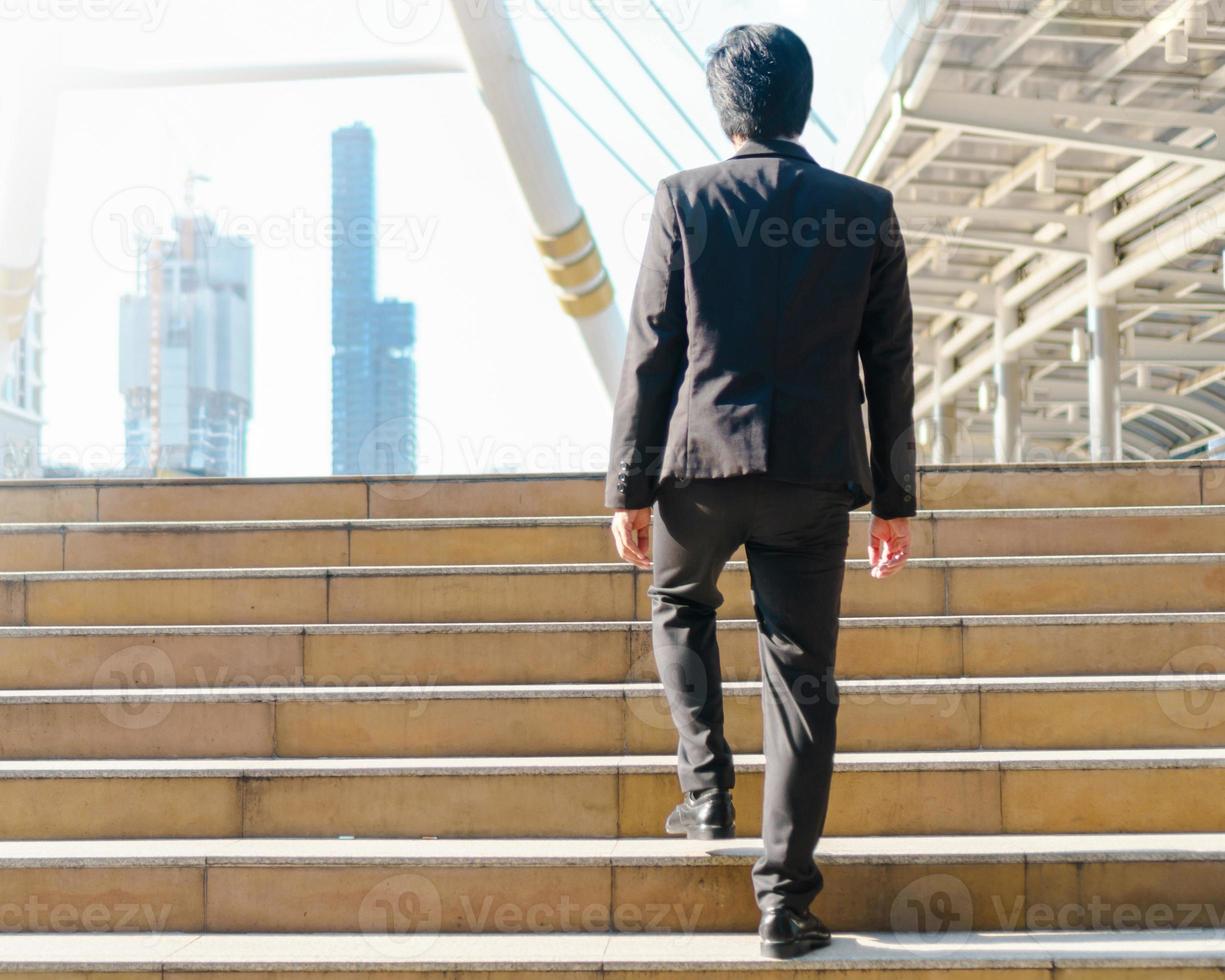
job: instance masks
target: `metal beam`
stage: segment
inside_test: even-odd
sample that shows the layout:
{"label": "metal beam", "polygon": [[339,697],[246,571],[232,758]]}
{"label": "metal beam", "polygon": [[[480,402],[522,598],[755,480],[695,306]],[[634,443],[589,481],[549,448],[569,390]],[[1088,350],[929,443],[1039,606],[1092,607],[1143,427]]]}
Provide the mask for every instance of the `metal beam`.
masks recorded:
{"label": "metal beam", "polygon": [[1149,127],[1159,130],[1172,127],[1201,127],[1213,130],[1219,137],[1222,119],[1197,113],[1145,109],[1093,102],[1085,103],[951,92],[932,92],[920,110],[903,114],[906,121],[920,125],[941,128],[947,127],[1056,146],[1114,153],[1210,167],[1219,172],[1225,172],[1225,140],[1219,139],[1209,147],[1180,147],[1167,142],[1102,134],[1061,125],[1068,118],[1087,121],[1098,119],[1108,123]]}
{"label": "metal beam", "polygon": [[420,56],[392,59],[353,61],[320,61],[256,65],[212,65],[146,70],[118,70],[87,68],[69,68],[59,76],[65,89],[105,90],[287,82],[337,79],[452,74],[465,74],[466,68],[458,58]]}
{"label": "metal beam", "polygon": [[[1178,412],[1208,428],[1225,432],[1225,411],[1216,409],[1200,400],[1158,389],[1120,386],[1120,399],[1123,404],[1152,404]],[[1043,381],[1033,383],[1031,395],[1045,394],[1052,403],[1084,403],[1088,401],[1088,387],[1078,382],[1064,381]]]}

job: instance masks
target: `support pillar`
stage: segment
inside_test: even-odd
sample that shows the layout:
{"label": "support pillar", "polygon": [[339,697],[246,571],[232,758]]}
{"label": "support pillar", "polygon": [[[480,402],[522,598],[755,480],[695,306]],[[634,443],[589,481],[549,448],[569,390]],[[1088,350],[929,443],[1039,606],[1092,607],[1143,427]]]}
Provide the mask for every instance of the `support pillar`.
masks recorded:
{"label": "support pillar", "polygon": [[1007,352],[1004,348],[1005,339],[1018,325],[1018,311],[1016,307],[1006,305],[1003,301],[1005,290],[1001,288],[996,291],[996,316],[994,326],[995,367],[994,372],[996,395],[994,414],[994,453],[996,463],[1012,463],[1020,461],[1022,452],[1020,363],[1016,352]]}
{"label": "support pillar", "polygon": [[481,5],[455,0],[451,5],[470,58],[471,68],[482,98],[491,115],[533,221],[536,240],[547,273],[554,282],[562,308],[575,321],[610,399],[618,386],[626,339],[624,320],[616,306],[611,283],[583,213],[572,191],[504,0],[486,0]]}
{"label": "support pillar", "polygon": [[1099,242],[1096,228],[1114,216],[1108,207],[1095,212],[1090,227],[1090,250],[1088,260],[1088,327],[1090,346],[1088,369],[1090,454],[1093,461],[1114,461],[1122,458],[1121,416],[1121,345],[1116,294],[1103,291],[1099,283],[1115,266],[1114,242]]}
{"label": "support pillar", "polygon": [[18,66],[9,79],[0,79],[5,88],[0,93],[0,359],[0,376],[7,362],[8,346],[21,337],[37,283],[44,231],[45,209],[59,94],[52,79],[28,66]]}
{"label": "support pillar", "polygon": [[933,418],[932,464],[943,465],[956,462],[958,457],[958,440],[957,419],[955,395],[947,398],[943,394],[944,383],[954,372],[954,365],[951,358],[937,354],[933,381],[937,400]]}

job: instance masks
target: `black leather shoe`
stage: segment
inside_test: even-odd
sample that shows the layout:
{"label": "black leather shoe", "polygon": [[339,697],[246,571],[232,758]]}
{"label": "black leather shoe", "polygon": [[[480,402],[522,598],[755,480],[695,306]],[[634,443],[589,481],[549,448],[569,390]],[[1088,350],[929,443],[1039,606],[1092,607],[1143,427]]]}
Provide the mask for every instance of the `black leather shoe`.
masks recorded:
{"label": "black leather shoe", "polygon": [[735,813],[730,790],[712,789],[697,793],[686,793],[684,800],[669,815],[665,824],[665,832],[672,835],[685,835],[688,839],[701,840],[717,840],[735,838]]}
{"label": "black leather shoe", "polygon": [[791,959],[827,946],[831,943],[831,933],[822,921],[809,911],[802,914],[783,908],[764,911],[759,929],[762,956],[774,959]]}

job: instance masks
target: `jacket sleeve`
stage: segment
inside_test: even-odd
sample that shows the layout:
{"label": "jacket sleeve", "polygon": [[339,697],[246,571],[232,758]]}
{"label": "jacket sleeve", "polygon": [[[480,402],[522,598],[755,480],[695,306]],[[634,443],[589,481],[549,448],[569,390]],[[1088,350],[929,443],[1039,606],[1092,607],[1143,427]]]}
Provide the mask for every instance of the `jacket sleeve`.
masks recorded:
{"label": "jacket sleeve", "polygon": [[910,517],[916,513],[914,419],[913,313],[909,290],[906,250],[891,195],[873,261],[869,290],[858,345],[864,376],[871,442],[870,464],[874,487],[872,513],[883,518]]}
{"label": "jacket sleeve", "polygon": [[607,507],[635,509],[651,506],[657,491],[674,396],[687,354],[683,243],[677,213],[667,186],[659,184],[628,326],[627,348],[615,404],[609,470],[606,481],[605,500]]}

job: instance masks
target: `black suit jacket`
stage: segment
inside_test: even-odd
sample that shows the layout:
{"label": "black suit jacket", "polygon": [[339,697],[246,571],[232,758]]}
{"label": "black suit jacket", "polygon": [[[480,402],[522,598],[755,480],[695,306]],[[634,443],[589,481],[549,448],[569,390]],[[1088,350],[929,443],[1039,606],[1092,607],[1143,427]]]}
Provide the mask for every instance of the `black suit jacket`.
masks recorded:
{"label": "black suit jacket", "polygon": [[[790,482],[848,485],[860,506],[872,499],[874,513],[889,518],[915,514],[913,338],[906,255],[889,191],[822,168],[795,142],[778,140],[746,143],[729,161],[672,176],[660,184],[630,319],[626,358],[616,401],[606,502],[613,509],[650,506],[662,479],[722,478],[759,473]],[[869,457],[862,416],[865,387],[872,447]]]}

